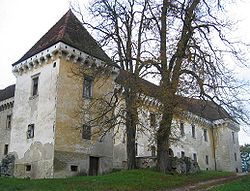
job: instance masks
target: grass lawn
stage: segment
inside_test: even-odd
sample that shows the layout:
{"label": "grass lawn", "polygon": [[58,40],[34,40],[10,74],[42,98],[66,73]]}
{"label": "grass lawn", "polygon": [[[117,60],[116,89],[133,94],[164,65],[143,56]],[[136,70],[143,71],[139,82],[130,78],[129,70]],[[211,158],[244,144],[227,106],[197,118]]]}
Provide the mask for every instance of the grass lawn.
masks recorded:
{"label": "grass lawn", "polygon": [[151,170],[133,170],[129,171],[123,171],[111,173],[103,176],[82,176],[63,179],[47,179],[33,180],[10,178],[0,178],[0,191],[73,191],[108,190],[113,190],[111,191],[120,190],[124,191],[145,190],[158,190],[182,186],[183,185],[198,182],[200,181],[213,179],[219,177],[231,176],[233,173],[224,172],[204,171],[197,174],[184,176],[185,175],[167,175]]}
{"label": "grass lawn", "polygon": [[250,175],[247,176],[242,178],[238,180],[225,184],[221,186],[216,187],[210,190],[213,191],[249,191],[250,189]]}

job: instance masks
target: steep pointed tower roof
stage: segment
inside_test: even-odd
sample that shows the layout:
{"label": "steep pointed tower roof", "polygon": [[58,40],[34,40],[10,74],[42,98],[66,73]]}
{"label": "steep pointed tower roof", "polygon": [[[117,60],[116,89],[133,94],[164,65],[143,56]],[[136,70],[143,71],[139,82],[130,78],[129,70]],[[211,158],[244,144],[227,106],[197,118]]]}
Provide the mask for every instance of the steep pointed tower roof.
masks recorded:
{"label": "steep pointed tower roof", "polygon": [[12,65],[14,66],[19,63],[23,61],[45,49],[59,42],[63,42],[79,50],[88,54],[104,61],[108,61],[110,60],[106,53],[105,53],[94,39],[83,26],[82,24],[76,17],[72,12],[73,11],[69,10],[43,37],[22,57],[16,62]]}

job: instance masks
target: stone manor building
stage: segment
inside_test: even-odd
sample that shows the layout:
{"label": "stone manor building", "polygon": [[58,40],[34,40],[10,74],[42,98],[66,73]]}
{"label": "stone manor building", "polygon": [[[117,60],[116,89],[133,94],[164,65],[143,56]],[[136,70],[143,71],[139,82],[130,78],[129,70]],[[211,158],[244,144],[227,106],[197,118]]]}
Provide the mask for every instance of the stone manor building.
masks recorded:
{"label": "stone manor building", "polygon": [[[12,65],[12,71],[16,78],[16,83],[0,91],[0,161],[9,153],[15,155],[14,176],[19,177],[44,178],[53,178],[79,175],[94,175],[107,173],[116,168],[125,168],[127,159],[126,154],[126,139],[124,125],[108,131],[105,135],[100,137],[98,127],[92,128],[82,121],[93,117],[90,111],[82,117],[79,108],[88,108],[95,98],[101,98],[123,84],[127,74],[114,66],[109,58],[70,10],[25,54],[25,55]],[[241,165],[238,140],[239,124],[233,120],[223,108],[219,108],[210,102],[192,99],[185,99],[182,106],[183,115],[175,116],[174,124],[179,141],[172,143],[170,153],[178,157],[187,156],[198,162],[202,170],[241,171]],[[139,82],[144,88],[144,93],[141,99],[143,103],[138,110],[140,123],[149,128],[141,134],[138,127],[136,144],[137,158],[142,161],[146,158],[153,158],[157,155],[155,142],[153,137],[161,116],[158,110],[160,103],[161,97],[156,95],[157,86],[143,79]],[[79,66],[84,66],[86,70],[83,74],[79,69]],[[93,70],[105,71],[97,74]],[[78,128],[80,123],[84,124],[82,128]],[[97,108],[94,114],[98,113]]]}

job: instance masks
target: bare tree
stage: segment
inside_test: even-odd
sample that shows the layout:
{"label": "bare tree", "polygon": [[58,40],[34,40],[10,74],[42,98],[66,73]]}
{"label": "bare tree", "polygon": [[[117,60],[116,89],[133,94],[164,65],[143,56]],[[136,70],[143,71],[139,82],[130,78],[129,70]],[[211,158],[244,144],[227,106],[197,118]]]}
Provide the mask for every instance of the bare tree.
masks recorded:
{"label": "bare tree", "polygon": [[[132,169],[136,168],[135,151],[136,127],[138,123],[138,115],[137,111],[138,105],[137,95],[138,91],[137,84],[138,79],[146,74],[149,65],[145,64],[142,60],[145,60],[149,55],[148,51],[150,46],[149,42],[150,40],[147,36],[145,22],[148,9],[147,8],[148,0],[136,1],[138,0],[94,0],[91,5],[89,10],[95,22],[87,22],[83,20],[84,24],[89,28],[94,30],[97,34],[98,41],[107,51],[111,56],[112,60],[119,66],[121,70],[125,71],[130,74],[128,79],[123,78],[121,84],[123,91],[122,96],[125,101],[125,121],[127,140],[127,163],[128,169]],[[74,9],[78,14],[83,15],[79,8],[75,7]]]}
{"label": "bare tree", "polygon": [[156,60],[152,60],[152,64],[156,67],[157,73],[161,76],[160,91],[162,94],[162,117],[157,135],[157,166],[160,171],[165,172],[170,170],[169,156],[168,151],[170,144],[170,136],[172,131],[172,126],[173,116],[181,101],[180,96],[196,97],[200,99],[212,101],[216,106],[224,106],[229,113],[234,117],[246,122],[247,117],[240,106],[238,105],[242,103],[242,99],[238,95],[242,85],[237,83],[231,71],[227,67],[227,62],[231,61],[225,56],[229,55],[233,57],[235,62],[244,65],[244,58],[240,53],[240,49],[237,49],[242,43],[228,39],[226,34],[230,31],[233,23],[226,18],[223,4],[228,2],[220,0],[211,0],[207,1],[203,0],[169,0],[155,1],[151,0],[148,5],[151,12],[151,18],[154,22],[151,26],[153,36],[157,39],[155,43],[158,45],[158,53],[154,52]]}

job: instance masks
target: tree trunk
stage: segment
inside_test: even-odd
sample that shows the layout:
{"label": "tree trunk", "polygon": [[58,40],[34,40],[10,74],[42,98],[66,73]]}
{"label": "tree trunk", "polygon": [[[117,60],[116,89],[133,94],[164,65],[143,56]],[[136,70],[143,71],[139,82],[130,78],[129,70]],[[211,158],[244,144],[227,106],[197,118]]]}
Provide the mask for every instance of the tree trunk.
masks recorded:
{"label": "tree trunk", "polygon": [[171,130],[171,126],[173,117],[174,105],[174,101],[169,101],[172,100],[173,100],[174,96],[173,95],[172,99],[168,96],[167,97],[169,98],[165,98],[165,100],[169,100],[164,102],[162,118],[160,122],[160,126],[157,133],[157,169],[162,172],[164,173],[168,172],[172,170],[171,163],[169,156],[170,140]]}
{"label": "tree trunk", "polygon": [[136,93],[132,90],[134,89],[132,88],[128,89],[125,89],[126,108],[126,125],[127,143],[127,168],[130,169],[135,169],[136,167],[136,152],[135,147],[136,133],[137,115],[136,97]]}

